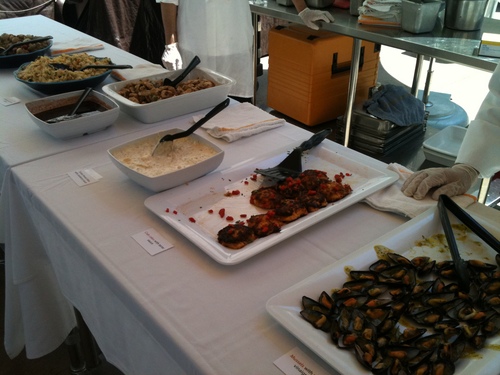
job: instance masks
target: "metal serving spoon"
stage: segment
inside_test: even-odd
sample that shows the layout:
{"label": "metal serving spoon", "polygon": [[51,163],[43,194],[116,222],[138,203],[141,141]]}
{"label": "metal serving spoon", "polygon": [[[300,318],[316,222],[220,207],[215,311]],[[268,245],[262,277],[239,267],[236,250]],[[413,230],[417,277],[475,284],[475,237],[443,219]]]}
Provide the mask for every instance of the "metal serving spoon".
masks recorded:
{"label": "metal serving spoon", "polygon": [[82,94],[75,105],[72,110],[69,114],[60,116],[47,120],[46,122],[51,124],[69,120],[76,118],[81,117],[81,115],[76,113],[80,107],[83,102],[87,97],[92,90],[92,87],[87,87]]}
{"label": "metal serving spoon", "polygon": [[5,55],[11,50],[16,47],[23,45],[39,42],[41,42],[54,38],[51,36],[44,36],[46,37],[42,37],[33,39],[26,41],[15,43],[10,45],[6,48],[5,49],[1,47],[0,48],[1,49],[0,54],[1,56]]}
{"label": "metal serving spoon", "polygon": [[[185,131],[173,134],[168,134],[162,137],[155,146],[152,152],[153,157],[158,147],[161,143],[168,142],[171,146],[175,139],[183,138],[188,136],[221,111],[229,105],[230,99],[228,98],[220,103],[207,113],[204,117],[199,120],[187,130]],[[170,151],[171,147],[166,149]]]}

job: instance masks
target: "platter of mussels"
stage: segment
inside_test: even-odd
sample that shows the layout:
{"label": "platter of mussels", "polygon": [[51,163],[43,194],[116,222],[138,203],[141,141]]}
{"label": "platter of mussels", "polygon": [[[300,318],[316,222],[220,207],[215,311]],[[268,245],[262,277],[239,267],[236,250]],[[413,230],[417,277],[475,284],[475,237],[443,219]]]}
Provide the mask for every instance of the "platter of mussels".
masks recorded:
{"label": "platter of mussels", "polygon": [[[459,286],[451,256],[436,208],[427,211],[378,239],[269,299],[266,305],[267,311],[285,328],[341,374],[363,374],[500,374],[500,256],[463,224],[452,218],[452,226],[461,256],[466,262],[471,281],[468,293]],[[499,229],[478,217],[481,224],[495,236],[500,238]]]}

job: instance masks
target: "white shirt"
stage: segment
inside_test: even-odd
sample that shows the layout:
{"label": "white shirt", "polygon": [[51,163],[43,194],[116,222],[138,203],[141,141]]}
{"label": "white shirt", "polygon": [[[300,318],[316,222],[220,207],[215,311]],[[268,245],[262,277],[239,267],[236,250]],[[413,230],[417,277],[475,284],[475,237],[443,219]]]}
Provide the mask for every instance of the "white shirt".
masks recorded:
{"label": "white shirt", "polygon": [[480,107],[475,119],[470,123],[457,157],[456,163],[464,163],[472,166],[480,172],[481,177],[485,178],[490,177],[500,171],[500,64],[498,64],[489,82],[489,91]]}

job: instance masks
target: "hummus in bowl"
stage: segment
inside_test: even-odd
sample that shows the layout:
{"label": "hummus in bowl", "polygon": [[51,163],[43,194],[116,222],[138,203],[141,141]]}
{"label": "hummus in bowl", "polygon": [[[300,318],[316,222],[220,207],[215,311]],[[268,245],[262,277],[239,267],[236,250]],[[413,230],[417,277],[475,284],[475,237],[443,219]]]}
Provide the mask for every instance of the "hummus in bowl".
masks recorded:
{"label": "hummus in bowl", "polygon": [[177,129],[172,129],[152,134],[123,144],[108,150],[108,154],[115,165],[131,179],[140,185],[155,192],[159,192],[186,183],[202,176],[216,169],[221,163],[225,153],[218,147],[197,134],[192,134],[187,137],[175,140],[170,144],[164,143],[159,146],[153,157],[152,152],[154,147],[161,137],[167,134],[174,134],[183,130]]}

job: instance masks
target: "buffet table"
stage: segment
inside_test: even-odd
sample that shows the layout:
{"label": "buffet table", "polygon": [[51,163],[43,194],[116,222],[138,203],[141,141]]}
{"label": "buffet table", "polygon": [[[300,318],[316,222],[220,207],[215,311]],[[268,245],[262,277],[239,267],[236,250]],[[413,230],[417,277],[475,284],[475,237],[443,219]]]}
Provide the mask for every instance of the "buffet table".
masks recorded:
{"label": "buffet table", "polygon": [[[0,95],[2,99],[16,97],[20,102],[8,106],[0,105],[0,115],[2,122],[0,129],[0,185],[1,187],[6,172],[12,167],[33,160],[100,141],[139,130],[159,124],[142,124],[122,112],[116,124],[103,131],[82,137],[67,140],[60,140],[52,137],[41,130],[30,118],[24,106],[25,102],[37,99],[45,95],[32,90],[20,82],[16,81],[13,76],[14,69],[0,69]],[[86,52],[99,57],[110,57],[115,64],[128,64],[134,66],[148,62],[125,51],[43,16],[39,15],[0,20],[0,33],[44,35],[52,35],[54,42],[71,44],[72,40],[84,41],[93,44],[102,44],[105,48]],[[97,89],[104,85],[115,81],[110,75]]]}
{"label": "buffet table", "polygon": [[[148,210],[143,203],[153,193],[134,183],[115,167],[107,154],[108,149],[125,142],[167,128],[187,128],[191,123],[191,114],[147,126],[122,115],[111,129],[113,136],[97,135],[93,142],[91,136],[67,142],[56,143],[21,117],[22,110],[15,106],[2,108],[2,118],[20,116],[16,124],[31,138],[25,142],[22,134],[5,144],[3,136],[11,133],[2,130],[2,159],[12,160],[2,172],[4,177],[2,195],[4,205],[0,207],[5,226],[0,228],[6,251],[6,335],[4,339],[7,353],[13,358],[25,347],[29,359],[42,356],[58,347],[75,325],[74,306],[80,312],[107,360],[126,374],[282,374],[273,362],[297,347],[328,373],[335,373],[331,368],[283,328],[266,311],[266,300],[406,222],[406,218],[391,213],[374,210],[364,203],[358,203],[325,219],[304,231],[239,264],[228,266],[217,263],[190,241]],[[219,170],[235,165],[252,157],[308,138],[311,133],[288,123],[281,127],[231,143],[210,139],[226,152]],[[154,230],[173,247],[152,256],[132,237],[147,230]],[[102,176],[97,182],[78,186],[68,173],[87,169]],[[36,155],[23,150],[29,146],[37,147],[38,140],[50,148],[45,152],[42,146]],[[125,53],[122,63],[133,62],[133,57]],[[6,76],[2,83],[14,87],[12,79]],[[208,134],[200,129],[199,134],[208,138]],[[473,204],[480,210],[485,209],[483,205]],[[24,101],[33,93],[25,93]],[[15,129],[13,120],[8,128]],[[383,169],[386,165],[375,161]]]}

